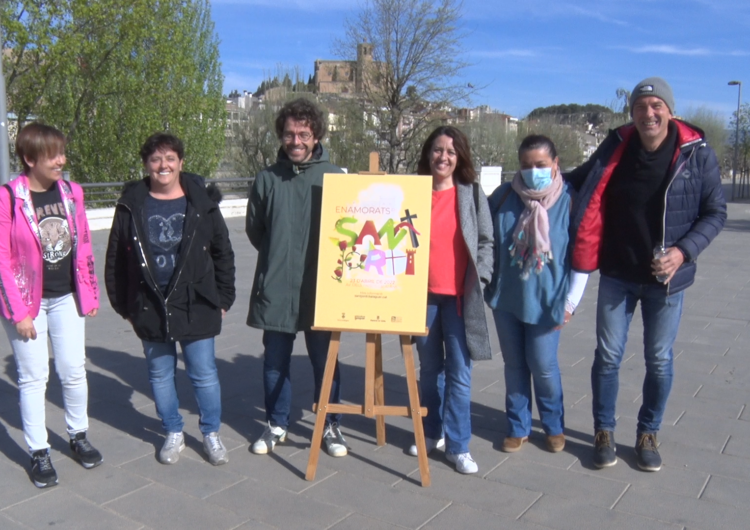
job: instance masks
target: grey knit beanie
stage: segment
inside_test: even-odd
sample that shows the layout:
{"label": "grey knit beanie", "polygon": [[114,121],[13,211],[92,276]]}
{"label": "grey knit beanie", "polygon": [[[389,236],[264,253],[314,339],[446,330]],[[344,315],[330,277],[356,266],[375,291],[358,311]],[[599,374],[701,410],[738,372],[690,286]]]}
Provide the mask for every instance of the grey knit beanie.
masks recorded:
{"label": "grey knit beanie", "polygon": [[650,96],[656,97],[664,101],[668,107],[672,115],[674,115],[674,98],[672,90],[669,84],[663,79],[659,77],[650,77],[643,80],[637,84],[631,93],[630,98],[630,113],[632,117],[634,104],[639,97]]}

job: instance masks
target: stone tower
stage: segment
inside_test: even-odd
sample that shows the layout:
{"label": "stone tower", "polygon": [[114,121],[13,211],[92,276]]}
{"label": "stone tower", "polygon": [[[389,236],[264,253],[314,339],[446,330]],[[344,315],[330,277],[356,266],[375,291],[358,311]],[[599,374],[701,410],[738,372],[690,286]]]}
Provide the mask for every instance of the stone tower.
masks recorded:
{"label": "stone tower", "polygon": [[373,48],[372,44],[364,43],[357,44],[357,61],[355,83],[355,89],[356,93],[362,93],[364,90],[365,79],[366,73],[371,67],[373,60],[372,54]]}

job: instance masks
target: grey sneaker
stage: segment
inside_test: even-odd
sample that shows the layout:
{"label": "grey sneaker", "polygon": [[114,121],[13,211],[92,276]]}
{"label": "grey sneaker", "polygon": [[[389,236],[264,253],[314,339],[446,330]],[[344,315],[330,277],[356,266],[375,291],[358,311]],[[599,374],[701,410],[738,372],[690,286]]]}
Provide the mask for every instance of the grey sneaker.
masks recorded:
{"label": "grey sneaker", "polygon": [[340,431],[339,425],[335,422],[327,425],[323,435],[323,440],[325,444],[327,453],[333,457],[342,457],[348,455],[348,448],[347,443]]}
{"label": "grey sneaker", "polygon": [[446,453],[446,458],[449,462],[454,463],[458,472],[464,474],[472,474],[478,472],[478,466],[469,453],[454,454]]}
{"label": "grey sneaker", "polygon": [[175,433],[167,433],[165,441],[159,455],[159,461],[163,464],[175,464],[179,459],[179,453],[185,449],[185,443],[183,433],[179,432]]}
{"label": "grey sneaker", "polygon": [[[436,449],[444,448],[445,444],[445,438],[435,439],[425,437],[425,443],[427,455],[431,453]],[[418,456],[416,444],[412,444],[408,451],[409,455],[414,456]]]}
{"label": "grey sneaker", "polygon": [[203,436],[203,444],[204,452],[208,455],[210,463],[215,466],[226,464],[228,461],[227,451],[217,432],[207,434]]}
{"label": "grey sneaker", "polygon": [[268,424],[262,435],[251,447],[251,452],[255,454],[266,454],[273,451],[276,443],[283,442],[285,441],[287,434],[287,429],[277,426],[273,427],[269,424]]}
{"label": "grey sneaker", "polygon": [[31,473],[34,484],[39,488],[51,487],[57,485],[58,479],[56,472],[52,464],[48,448],[32,452],[31,459]]}
{"label": "grey sneaker", "polygon": [[635,452],[637,457],[637,464],[640,469],[646,471],[655,472],[660,470],[662,466],[662,460],[657,449],[658,445],[657,439],[655,433],[642,433],[637,436],[637,440],[635,448]]}

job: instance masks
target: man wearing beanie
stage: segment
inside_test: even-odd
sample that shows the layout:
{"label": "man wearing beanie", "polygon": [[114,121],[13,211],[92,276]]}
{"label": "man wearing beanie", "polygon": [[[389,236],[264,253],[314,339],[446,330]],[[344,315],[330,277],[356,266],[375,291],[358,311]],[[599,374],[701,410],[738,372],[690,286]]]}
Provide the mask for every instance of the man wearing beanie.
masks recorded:
{"label": "man wearing beanie", "polygon": [[619,369],[625,349],[629,325],[639,301],[644,328],[643,337],[646,371],[638,420],[635,447],[638,466],[644,471],[658,471],[662,464],[656,436],[660,426],[673,380],[673,346],[680,323],[684,290],[694,282],[697,258],[721,230],[726,219],[726,203],[721,186],[719,167],[715,153],[707,144],[701,129],[673,117],[675,104],[671,86],[663,79],[651,76],[637,84],[631,93],[630,104],[632,122],[612,131],[587,162],[565,177],[580,192],[571,225],[573,242],[572,267],[581,272],[600,270],[596,325],[597,345],[591,373],[595,435],[593,463],[598,469],[615,465],[615,409],[619,383]]}

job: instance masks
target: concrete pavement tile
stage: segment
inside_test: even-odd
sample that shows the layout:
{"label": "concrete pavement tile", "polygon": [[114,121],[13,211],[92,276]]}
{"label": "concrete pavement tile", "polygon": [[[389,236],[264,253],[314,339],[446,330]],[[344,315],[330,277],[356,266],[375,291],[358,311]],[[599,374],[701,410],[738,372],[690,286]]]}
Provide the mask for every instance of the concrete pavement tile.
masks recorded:
{"label": "concrete pavement tile", "polygon": [[216,530],[231,529],[246,521],[249,517],[242,517],[232,511],[221,508],[212,503],[185,494],[160,484],[153,484],[132,493],[114,500],[104,505],[109,509],[153,529],[179,528],[187,530],[212,528]]}
{"label": "concrete pavement tile", "polygon": [[543,495],[519,520],[559,530],[683,530],[681,525],[677,525],[654,519],[624,513],[604,507],[589,505],[581,496],[576,503],[569,499],[553,495]]}
{"label": "concrete pavement tile", "polygon": [[[692,446],[719,452],[723,450],[730,435],[738,442],[750,439],[750,423],[734,419],[727,419],[719,417],[700,416],[692,413],[688,407],[686,414],[676,424],[663,431],[663,441],[672,440],[684,440]],[[750,456],[750,452],[740,453],[740,456]]]}
{"label": "concrete pavement tile", "polygon": [[740,413],[744,413],[747,408],[744,403],[731,404],[723,402],[699,397],[693,398],[692,397],[679,400],[675,399],[674,395],[670,395],[670,399],[664,421],[665,424],[675,425],[675,420],[678,424],[686,414],[690,414],[690,417],[696,417],[719,418],[727,420],[733,420],[742,419]]}
{"label": "concrete pavement tile", "polygon": [[[482,478],[481,469],[479,474],[467,476],[460,475],[451,470],[445,470],[441,468],[432,468],[431,473],[431,486],[425,489],[411,481],[402,481],[395,485],[395,490],[405,490],[424,495],[443,501],[468,506],[474,509],[501,515],[513,519],[519,516],[539,497],[539,493],[525,489]],[[419,480],[419,475],[416,471],[411,477]]]}
{"label": "concrete pavement tile", "polygon": [[742,458],[746,459],[750,459],[750,438],[745,434],[741,435],[737,434],[731,434],[727,443],[723,450],[723,454]]}
{"label": "concrete pavement tile", "polygon": [[460,504],[452,504],[424,526],[423,525],[422,530],[438,530],[462,528],[497,528],[513,530],[543,530],[550,527],[545,527],[513,518],[507,517],[499,517],[497,514],[479,510]]}
{"label": "concrete pavement tile", "polygon": [[250,519],[244,523],[239,526],[232,529],[233,530],[269,530],[276,529],[279,527],[272,526],[260,521],[254,519]]}
{"label": "concrete pavement tile", "polygon": [[415,528],[423,524],[450,503],[429,497],[426,493],[417,493],[403,489],[398,490],[365,478],[361,475],[351,475],[347,473],[339,473],[303,492],[302,496],[333,504],[349,511],[355,511],[364,515],[411,528]]}
{"label": "concrete pavement tile", "polygon": [[150,480],[122,469],[114,467],[105,462],[101,465],[91,469],[86,469],[71,458],[56,461],[55,465],[59,480],[59,487],[65,488],[80,496],[100,505],[150,484]]}
{"label": "concrete pavement tile", "polygon": [[190,458],[183,458],[184,450],[178,462],[172,465],[164,465],[155,461],[151,455],[143,457],[120,466],[124,470],[153,482],[167,486],[197,498],[204,499],[235,484],[245,480],[244,476],[231,472],[232,454],[229,463],[219,466],[213,466],[206,461],[199,462]]}
{"label": "concrete pavement tile", "polygon": [[357,513],[353,513],[340,522],[332,526],[327,530],[361,530],[365,529],[370,530],[393,530],[407,528],[399,525],[394,525],[384,521],[364,516]]}
{"label": "concrete pavement tile", "polygon": [[0,513],[0,528],[3,528],[5,530],[29,530],[30,526],[23,525],[19,522],[13,520],[8,516],[6,514]]}
{"label": "concrete pavement tile", "polygon": [[[281,488],[297,493],[310,487],[313,483],[305,480],[305,475],[310,451],[299,451],[290,456],[283,456],[275,452],[269,455],[255,455],[244,449],[240,449],[230,454],[230,463],[232,472],[254,480],[262,480],[265,486]],[[316,474],[316,481],[322,481],[337,472],[319,463]],[[324,463],[324,456],[321,455],[320,461]]]}
{"label": "concrete pavement tile", "polygon": [[36,487],[31,480],[27,468],[20,468],[14,465],[2,465],[0,468],[0,511],[11,505],[38,497],[52,490],[43,490]]}
{"label": "concrete pavement tile", "polygon": [[263,477],[246,480],[206,499],[206,503],[214,506],[218,509],[227,509],[248,518],[252,518],[273,526],[285,528],[326,528],[344,518],[351,511],[341,508],[336,494],[320,502],[314,499],[273,486],[266,484]]}
{"label": "concrete pavement tile", "polygon": [[712,474],[700,498],[703,500],[712,501],[747,510],[748,508],[748,499],[750,499],[750,481],[735,479]]}
{"label": "concrete pavement tile", "polygon": [[618,444],[617,456],[619,461],[615,466],[604,469],[597,469],[593,466],[590,445],[587,449],[587,455],[570,467],[570,471],[584,473],[599,477],[613,480],[636,487],[645,487],[677,494],[697,497],[703,488],[710,473],[687,467],[681,461],[676,461],[666,449],[666,454],[661,454],[664,458],[664,464],[660,473],[646,473],[638,469],[633,448]]}
{"label": "concrete pavement tile", "polygon": [[509,485],[573,500],[585,499],[588,504],[609,508],[629,486],[625,483],[605,478],[530,462],[515,462],[509,459],[487,475],[487,479],[504,483]]}
{"label": "concrete pavement tile", "polygon": [[41,506],[33,499],[13,506],[3,511],[8,517],[31,528],[48,528],[54,526],[55,528],[72,529],[97,527],[111,529],[140,529],[142,525],[108,509],[100,507],[93,503],[76,495],[66,488],[55,487],[43,496],[44,502]]}
{"label": "concrete pavement tile", "polygon": [[706,528],[721,528],[722,530],[747,529],[748,517],[750,513],[747,509],[740,509],[701,498],[690,497],[654,490],[630,488],[615,506],[616,511],[629,514],[635,514],[665,521],[670,521],[679,525]]}

